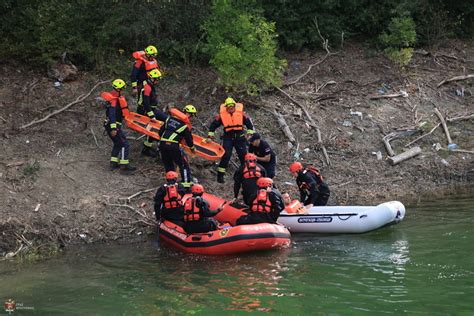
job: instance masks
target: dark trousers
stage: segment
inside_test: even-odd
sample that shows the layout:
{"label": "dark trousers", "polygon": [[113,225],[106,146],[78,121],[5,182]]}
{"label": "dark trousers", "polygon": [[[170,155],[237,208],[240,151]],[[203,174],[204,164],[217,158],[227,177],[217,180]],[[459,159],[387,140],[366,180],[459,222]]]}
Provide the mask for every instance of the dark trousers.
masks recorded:
{"label": "dark trousers", "polygon": [[266,176],[273,179],[275,177],[276,173],[276,163],[274,162],[260,162],[262,161],[258,162],[264,167],[266,172]]}
{"label": "dark trousers", "polygon": [[254,224],[263,223],[273,223],[277,222],[268,214],[259,212],[250,212],[249,214],[241,216],[236,222],[236,225]]}
{"label": "dark trousers", "polygon": [[179,167],[182,179],[183,185],[191,182],[191,173],[187,157],[183,151],[177,143],[165,142],[161,141],[159,146],[163,163],[165,168],[166,172],[176,170],[175,165]]}
{"label": "dark trousers", "polygon": [[217,230],[217,223],[214,219],[208,218],[204,218],[198,221],[186,222],[185,221],[184,227],[183,227],[186,232],[191,234],[192,233],[205,233],[211,231]]}
{"label": "dark trousers", "polygon": [[115,161],[119,159],[121,164],[128,164],[129,148],[129,143],[126,138],[126,134],[123,132],[121,128],[116,129],[118,133],[114,136],[111,135],[111,129],[108,124],[104,126],[107,133],[110,138],[113,142],[113,145],[111,153],[111,161]]}
{"label": "dark trousers", "polygon": [[162,220],[167,220],[172,222],[181,226],[183,226],[184,222],[184,211],[182,207],[178,208],[173,208],[169,209],[163,208],[160,210],[156,210],[155,208],[155,214],[157,221]]}
{"label": "dark trousers", "polygon": [[247,152],[247,142],[246,137],[242,136],[234,138],[230,137],[225,137],[224,135],[222,145],[225,151],[224,155],[221,160],[219,164],[219,170],[226,169],[229,164],[232,154],[233,148],[236,149],[241,165],[244,161],[244,157]]}

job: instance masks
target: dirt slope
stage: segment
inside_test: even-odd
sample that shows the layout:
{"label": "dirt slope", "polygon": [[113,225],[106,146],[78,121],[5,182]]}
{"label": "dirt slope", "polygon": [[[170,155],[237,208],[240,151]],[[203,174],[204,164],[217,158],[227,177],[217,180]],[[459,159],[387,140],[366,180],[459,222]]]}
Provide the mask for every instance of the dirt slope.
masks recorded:
{"label": "dirt slope", "polygon": [[[284,116],[299,143],[298,150],[304,161],[318,165],[332,190],[330,204],[372,204],[399,198],[403,201],[412,196],[451,184],[472,183],[473,153],[435,151],[432,144],[439,143],[446,148],[447,142],[441,127],[416,143],[424,150],[419,156],[392,167],[385,159],[387,155],[381,140],[382,136],[396,130],[416,127],[422,122],[427,122],[419,134],[391,142],[395,151],[400,154],[407,143],[434,127],[439,121],[433,110],[435,106],[448,118],[473,115],[473,80],[451,82],[437,88],[438,83],[447,78],[474,72],[474,48],[472,43],[457,43],[426,54],[416,54],[410,66],[402,71],[381,55],[354,43],[314,68],[297,83],[284,87],[284,91],[307,108],[321,130],[323,142],[329,154],[331,165],[326,164],[316,140],[315,130],[308,125],[301,109],[277,90],[267,92],[261,96],[242,99],[257,129],[277,150],[279,163],[276,181],[280,188],[296,193],[296,188],[285,183],[294,181],[286,170],[288,163],[294,160],[296,147],[290,148],[273,115],[258,107],[275,108]],[[163,167],[156,160],[140,157],[141,140],[131,139],[131,161],[140,168],[132,177],[107,170],[111,143],[102,130],[103,112],[93,99],[108,85],[101,86],[87,99],[43,123],[21,130],[20,126],[60,108],[90,90],[96,82],[106,79],[84,74],[77,80],[55,88],[52,80],[4,65],[0,85],[0,206],[0,256],[19,249],[41,250],[48,245],[66,245],[70,243],[137,238],[153,232],[152,191],[139,195],[128,203],[123,199],[137,192],[156,187],[162,183]],[[216,84],[216,75],[208,69],[169,68],[160,88],[162,105],[183,105],[189,103],[196,105],[200,111],[194,124],[198,132],[207,132],[207,126],[226,95]],[[212,192],[229,198],[233,195],[229,173],[227,187],[216,186],[215,167],[212,163],[192,158],[193,175]],[[459,149],[474,150],[474,125],[471,119],[448,123],[450,132]],[[321,59],[325,55],[319,52],[314,54],[287,56],[289,66],[285,81],[290,82],[306,71],[309,65]],[[388,93],[408,92],[408,98],[369,100],[368,95],[379,95],[382,90]],[[383,154],[381,161],[374,154],[379,151]],[[136,138],[140,135],[130,132],[129,137]]]}

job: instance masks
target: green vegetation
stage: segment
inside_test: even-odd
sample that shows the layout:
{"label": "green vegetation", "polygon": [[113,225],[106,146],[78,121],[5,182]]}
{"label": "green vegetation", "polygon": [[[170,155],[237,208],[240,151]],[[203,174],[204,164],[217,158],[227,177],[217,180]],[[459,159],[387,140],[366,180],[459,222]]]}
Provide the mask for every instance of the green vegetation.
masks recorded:
{"label": "green vegetation", "polygon": [[285,61],[276,58],[277,43],[274,23],[269,23],[262,16],[245,12],[232,5],[229,1],[221,0],[214,3],[210,17],[205,23],[203,28],[208,38],[203,50],[210,55],[210,64],[214,66],[219,74],[222,84],[228,88],[236,90],[244,90],[250,94],[255,94],[262,88],[280,84]]}
{"label": "green vegetation", "polygon": [[393,18],[388,26],[388,30],[381,35],[380,38],[381,43],[386,47],[385,52],[392,61],[402,66],[406,66],[411,60],[413,53],[413,49],[412,47],[416,41],[415,23],[411,17],[403,17],[401,18]]}
{"label": "green vegetation", "polygon": [[474,31],[474,3],[467,1],[443,0],[382,0],[378,1],[360,0],[293,0],[216,0],[211,2],[203,0],[179,1],[151,0],[106,0],[102,1],[84,0],[67,1],[53,0],[1,0],[0,5],[1,29],[0,58],[14,62],[28,62],[31,67],[43,67],[51,65],[64,51],[80,69],[95,70],[122,75],[130,71],[131,53],[153,43],[159,48],[159,60],[168,65],[175,63],[210,63],[220,75],[222,84],[232,89],[253,92],[272,84],[278,84],[283,63],[276,55],[276,43],[286,50],[298,50],[304,48],[318,48],[322,45],[314,22],[317,21],[322,34],[333,47],[340,44],[342,38],[355,38],[375,44],[380,40],[389,56],[396,62],[402,65],[409,61],[416,31],[416,43],[422,45],[435,45],[450,37],[472,38]]}
{"label": "green vegetation", "polygon": [[38,161],[35,160],[33,163],[28,163],[23,169],[23,173],[26,177],[30,177],[34,182],[37,179],[38,173],[40,169],[40,165]]}

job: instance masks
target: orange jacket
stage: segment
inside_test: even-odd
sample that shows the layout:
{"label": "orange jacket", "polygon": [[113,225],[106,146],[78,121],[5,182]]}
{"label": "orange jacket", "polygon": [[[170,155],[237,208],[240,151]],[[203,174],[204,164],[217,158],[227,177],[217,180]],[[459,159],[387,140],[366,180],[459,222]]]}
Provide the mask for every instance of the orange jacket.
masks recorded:
{"label": "orange jacket", "polygon": [[239,131],[243,130],[243,123],[244,119],[243,104],[239,103],[235,103],[235,112],[231,114],[226,110],[226,107],[223,103],[220,107],[220,116],[222,123],[224,127],[224,131],[227,132],[235,130],[235,131]]}
{"label": "orange jacket", "polygon": [[174,117],[180,120],[186,124],[190,130],[192,129],[192,125],[189,118],[186,114],[179,110],[175,108],[173,108],[169,110],[169,113]]}
{"label": "orange jacket", "polygon": [[143,51],[137,51],[132,54],[132,55],[137,61],[141,61],[142,62],[145,64],[145,69],[147,73],[153,69],[158,68],[158,63],[156,59],[154,58],[153,58],[150,60],[149,61],[146,57],[145,59],[145,52]]}

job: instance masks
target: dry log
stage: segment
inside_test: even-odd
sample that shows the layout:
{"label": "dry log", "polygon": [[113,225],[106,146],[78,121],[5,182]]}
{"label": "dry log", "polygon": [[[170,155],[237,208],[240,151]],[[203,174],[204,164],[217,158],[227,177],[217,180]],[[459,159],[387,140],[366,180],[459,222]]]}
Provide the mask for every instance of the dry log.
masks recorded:
{"label": "dry log", "polygon": [[49,114],[45,117],[41,119],[35,120],[31,122],[20,127],[20,129],[24,129],[33,125],[41,123],[58,114],[66,110],[72,106],[83,101],[100,85],[111,81],[109,80],[105,80],[107,81],[102,81],[95,84],[91,90],[86,94],[81,95],[74,101],[68,104],[62,108]]}
{"label": "dry log", "polygon": [[418,130],[416,129],[408,129],[401,131],[393,132],[383,137],[382,140],[389,156],[395,156],[395,153],[392,148],[390,144],[390,141],[403,137],[410,136],[418,132]]}
{"label": "dry log", "polygon": [[151,192],[151,191],[155,191],[159,188],[157,187],[155,187],[153,188],[140,191],[137,192],[125,198],[119,198],[119,199],[128,201],[126,202],[129,203],[130,203],[132,199],[144,193]]}
{"label": "dry log", "polygon": [[434,110],[436,114],[440,120],[447,138],[448,142],[448,145],[452,143],[452,139],[451,139],[449,131],[446,123],[444,118],[440,112],[436,107]]}
{"label": "dry log", "polygon": [[453,78],[446,79],[440,82],[437,86],[438,88],[444,84],[449,82],[456,81],[465,80],[470,78],[474,78],[474,74],[467,74],[469,75],[464,75],[452,77]]}
{"label": "dry log", "polygon": [[277,119],[278,122],[283,132],[287,137],[291,143],[296,144],[296,139],[285,120],[283,116],[279,113],[277,113],[274,109],[273,113]]}
{"label": "dry log", "polygon": [[321,133],[318,126],[316,124],[304,105],[303,105],[290,96],[290,95],[278,87],[274,86],[275,88],[287,97],[294,103],[300,107],[304,112],[309,121],[310,125],[314,128],[315,128],[317,133],[318,133],[318,142],[320,142],[322,150],[326,160],[327,165],[330,166],[331,164],[325,147],[322,143],[321,138]]}
{"label": "dry log", "polygon": [[414,147],[403,153],[392,157],[389,157],[388,159],[391,165],[395,165],[406,160],[415,156],[421,153],[422,152],[420,147],[416,146],[418,147]]}

